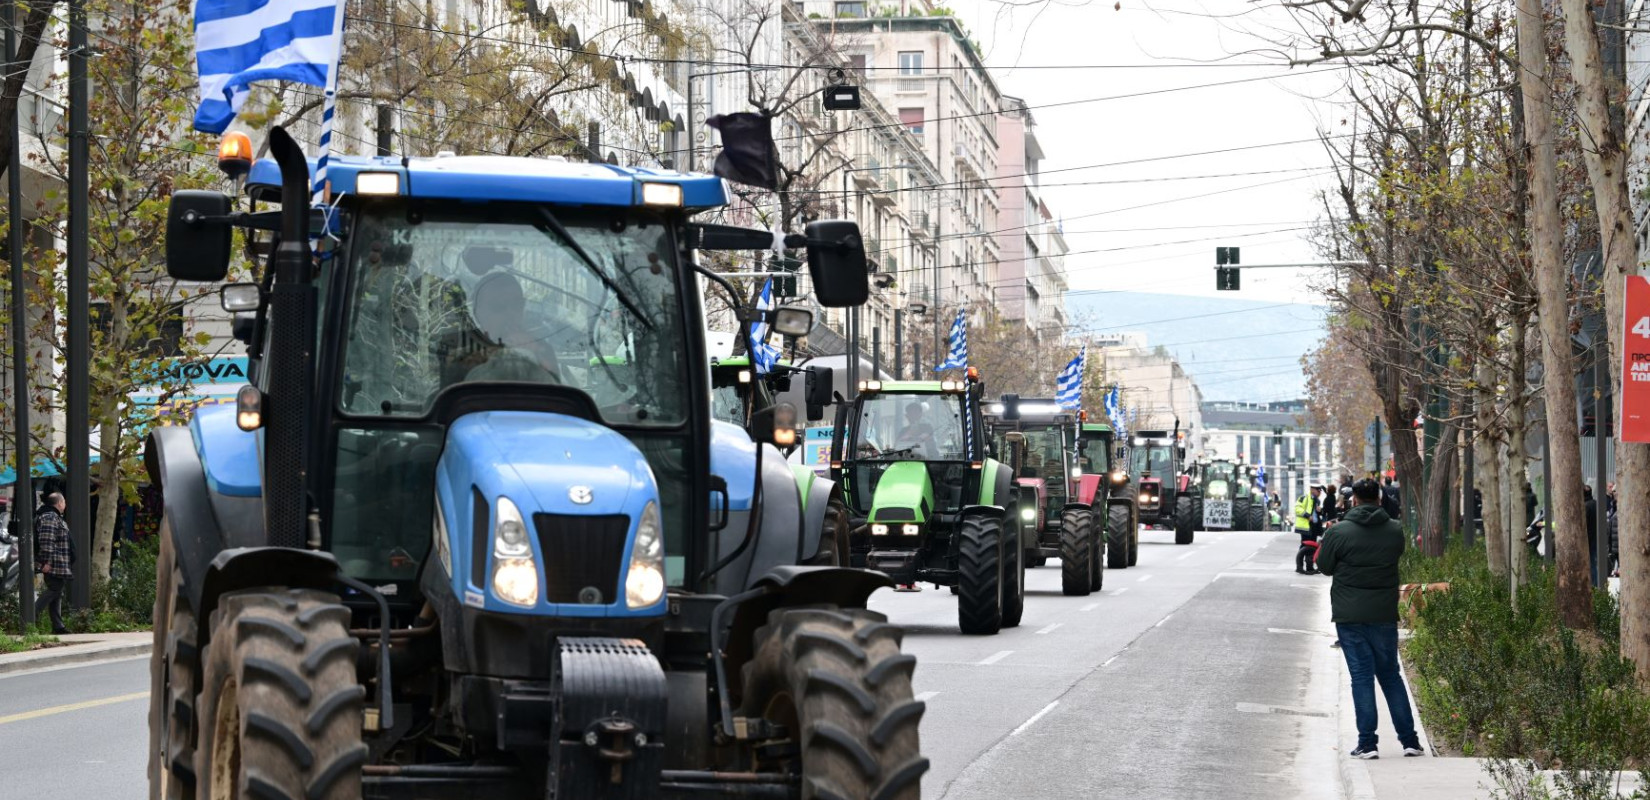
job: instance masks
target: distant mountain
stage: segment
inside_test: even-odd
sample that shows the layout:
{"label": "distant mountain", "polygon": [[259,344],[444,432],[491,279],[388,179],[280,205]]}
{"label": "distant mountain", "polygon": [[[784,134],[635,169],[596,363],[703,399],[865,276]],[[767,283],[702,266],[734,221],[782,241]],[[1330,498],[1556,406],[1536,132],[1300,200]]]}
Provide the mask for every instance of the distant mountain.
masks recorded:
{"label": "distant mountain", "polygon": [[1120,292],[1103,294],[1071,293],[1066,298],[1068,317],[1075,330],[1102,335],[1144,332],[1147,348],[1165,346],[1197,381],[1205,401],[1267,401],[1303,398],[1306,384],[1298,360],[1317,345],[1324,333],[1327,311],[1321,306],[1167,294]]}

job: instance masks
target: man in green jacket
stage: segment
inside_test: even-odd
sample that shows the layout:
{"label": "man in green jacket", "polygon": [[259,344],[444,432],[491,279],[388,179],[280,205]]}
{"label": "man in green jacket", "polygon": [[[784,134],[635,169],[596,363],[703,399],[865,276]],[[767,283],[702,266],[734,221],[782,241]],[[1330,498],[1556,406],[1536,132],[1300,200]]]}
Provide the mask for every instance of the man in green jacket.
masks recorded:
{"label": "man in green jacket", "polygon": [[1391,519],[1381,507],[1381,490],[1373,480],[1363,479],[1353,486],[1354,508],[1326,533],[1318,553],[1317,568],[1333,579],[1331,590],[1332,620],[1336,624],[1339,642],[1350,672],[1359,742],[1349,755],[1361,759],[1378,759],[1376,728],[1378,721],[1373,682],[1379,681],[1405,757],[1425,755],[1418,738],[1398,657],[1399,561],[1405,547],[1405,536],[1399,523]]}

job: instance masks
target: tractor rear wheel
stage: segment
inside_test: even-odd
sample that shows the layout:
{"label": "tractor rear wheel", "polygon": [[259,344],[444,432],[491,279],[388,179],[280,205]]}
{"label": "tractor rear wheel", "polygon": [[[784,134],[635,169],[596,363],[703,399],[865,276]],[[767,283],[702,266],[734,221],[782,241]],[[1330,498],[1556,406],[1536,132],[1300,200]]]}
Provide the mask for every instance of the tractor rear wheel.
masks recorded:
{"label": "tractor rear wheel", "polygon": [[361,735],[363,688],[356,680],[357,641],[347,631],[350,613],[332,594],[311,590],[266,588],[227,593],[212,616],[212,636],[205,655],[195,760],[201,794],[210,800],[250,797],[277,800],[344,800],[361,797],[361,768],[368,755]]}
{"label": "tractor rear wheel", "polygon": [[1252,504],[1250,509],[1249,530],[1254,531],[1264,531],[1267,527],[1268,515],[1267,510],[1262,504]]}
{"label": "tractor rear wheel", "polygon": [[1003,595],[1003,603],[1002,628],[1017,627],[1021,622],[1025,605],[1025,565],[1026,557],[1022,546],[1016,542],[1012,542],[1004,548],[1006,563],[1004,572],[1006,583]]}
{"label": "tractor rear wheel", "polygon": [[1062,590],[1065,595],[1076,596],[1089,595],[1092,591],[1092,560],[1095,556],[1092,545],[1094,541],[1092,512],[1087,509],[1073,508],[1065,511],[1062,515],[1060,537],[1060,556],[1062,564]]}
{"label": "tractor rear wheel", "polygon": [[162,536],[157,565],[157,582],[153,621],[154,637],[151,660],[149,775],[151,800],[192,800],[196,797],[194,764],[192,754],[195,695],[200,668],[195,617],[183,593],[181,571],[177,568],[169,522],[164,520],[157,535]]}
{"label": "tractor rear wheel", "polygon": [[1105,554],[1106,550],[1106,535],[1102,525],[1096,524],[1091,510],[1091,518],[1089,527],[1091,543],[1090,571],[1091,585],[1091,592],[1099,592],[1103,589],[1104,572],[1106,568]]}
{"label": "tractor rear wheel", "polygon": [[980,635],[996,634],[1002,628],[1006,584],[1003,553],[1004,549],[1002,520],[998,517],[981,513],[972,513],[963,517],[958,527],[958,598],[959,625],[963,634]]}
{"label": "tractor rear wheel", "polygon": [[809,565],[822,566],[850,566],[849,541],[850,516],[839,489],[832,492],[824,519],[817,553],[804,563]]}
{"label": "tractor rear wheel", "polygon": [[1192,544],[1195,530],[1194,513],[1194,498],[1185,495],[1181,495],[1176,498],[1174,522],[1175,544],[1180,545]]}
{"label": "tractor rear wheel", "polygon": [[784,726],[801,748],[801,797],[805,800],[836,798],[881,798],[919,800],[920,779],[930,765],[920,754],[918,725],[926,706],[912,697],[911,679],[917,657],[901,653],[902,629],[887,623],[885,615],[865,610],[820,606],[774,610],[755,634],[753,659],[744,666],[744,716],[759,716]]}
{"label": "tractor rear wheel", "polygon": [[1140,528],[1138,514],[1133,514],[1133,521],[1130,526],[1131,532],[1129,538],[1130,539],[1128,561],[1127,566],[1132,567],[1136,566],[1138,561],[1139,553]]}
{"label": "tractor rear wheel", "polygon": [[1131,517],[1129,506],[1121,504],[1112,504],[1107,507],[1106,551],[1108,568],[1115,569],[1125,568],[1130,565],[1129,557],[1133,543],[1133,532],[1130,527]]}
{"label": "tractor rear wheel", "polygon": [[1236,498],[1231,503],[1231,522],[1230,529],[1234,531],[1243,531],[1250,530],[1249,526],[1251,501],[1246,498]]}

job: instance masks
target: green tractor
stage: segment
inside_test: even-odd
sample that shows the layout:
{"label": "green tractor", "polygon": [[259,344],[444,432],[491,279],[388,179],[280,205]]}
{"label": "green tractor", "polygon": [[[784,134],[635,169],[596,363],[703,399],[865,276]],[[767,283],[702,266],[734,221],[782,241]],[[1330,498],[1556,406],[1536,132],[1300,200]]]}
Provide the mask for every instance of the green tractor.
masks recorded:
{"label": "green tractor", "polygon": [[1134,566],[1138,563],[1140,517],[1137,500],[1127,469],[1127,460],[1124,446],[1115,443],[1115,432],[1109,424],[1082,421],[1078,429],[1076,477],[1073,481],[1073,495],[1078,503],[1094,508],[1103,502],[1105,506],[1106,569],[1120,569]]}
{"label": "green tractor", "polygon": [[1251,466],[1224,459],[1201,460],[1194,467],[1197,482],[1201,490],[1199,516],[1205,530],[1258,531],[1265,528],[1265,503],[1255,485],[1253,470]]}
{"label": "green tractor", "polygon": [[1060,407],[1053,399],[1036,400],[1005,393],[999,403],[991,405],[990,425],[998,451],[1010,466],[1018,492],[1023,554],[1028,566],[1041,566],[1052,555],[1061,559],[1062,590],[1065,595],[1087,595],[1103,588],[1105,533],[1095,519],[1095,506],[1090,502],[1079,502],[1075,497],[1077,415]]}
{"label": "green tractor", "polygon": [[843,488],[852,520],[852,564],[884,572],[898,585],[928,583],[952,587],[958,596],[959,625],[964,634],[987,635],[1018,625],[1023,614],[1025,561],[1017,533],[1021,529],[1011,468],[992,457],[980,401],[983,388],[972,368],[964,380],[920,381],[861,381],[854,402],[838,407],[831,457],[833,476]]}

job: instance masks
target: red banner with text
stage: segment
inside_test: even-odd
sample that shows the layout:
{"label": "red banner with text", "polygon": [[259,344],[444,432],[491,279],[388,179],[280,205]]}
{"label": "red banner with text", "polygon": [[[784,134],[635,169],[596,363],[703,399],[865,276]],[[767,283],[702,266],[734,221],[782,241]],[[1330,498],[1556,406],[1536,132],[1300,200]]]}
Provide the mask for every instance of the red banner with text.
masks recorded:
{"label": "red banner with text", "polygon": [[1620,384],[1622,388],[1620,439],[1626,442],[1650,443],[1650,276],[1627,276],[1626,281],[1622,342],[1622,374]]}

